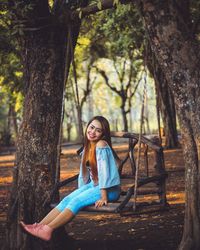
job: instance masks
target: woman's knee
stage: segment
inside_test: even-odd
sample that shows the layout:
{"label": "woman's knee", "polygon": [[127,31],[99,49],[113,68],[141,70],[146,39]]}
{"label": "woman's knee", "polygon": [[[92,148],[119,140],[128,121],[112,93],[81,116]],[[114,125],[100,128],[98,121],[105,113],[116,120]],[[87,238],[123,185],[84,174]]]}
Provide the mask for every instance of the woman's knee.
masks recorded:
{"label": "woman's knee", "polygon": [[66,207],[67,209],[71,210],[73,214],[77,214],[81,209],[83,207],[83,203],[81,202],[79,198],[75,198],[71,201],[70,201]]}
{"label": "woman's knee", "polygon": [[114,191],[108,192],[108,200],[112,202],[113,201],[115,201],[119,199],[121,191],[120,190],[116,190]]}
{"label": "woman's knee", "polygon": [[67,205],[70,201],[69,197],[67,195],[66,197],[62,199],[56,207],[60,212],[64,211],[64,210],[67,206]]}

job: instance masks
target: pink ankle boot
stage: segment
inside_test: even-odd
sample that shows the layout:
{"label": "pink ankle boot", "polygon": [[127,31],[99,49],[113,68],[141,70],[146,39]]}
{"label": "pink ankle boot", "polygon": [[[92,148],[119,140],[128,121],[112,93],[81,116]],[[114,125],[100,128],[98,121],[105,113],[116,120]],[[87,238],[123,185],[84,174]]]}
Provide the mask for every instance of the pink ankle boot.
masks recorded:
{"label": "pink ankle boot", "polygon": [[26,227],[25,225],[24,229],[29,233],[32,234],[32,235],[42,239],[43,240],[47,241],[51,239],[51,234],[52,236],[53,229],[51,228],[47,225],[40,225],[42,224],[39,225],[35,227]]}

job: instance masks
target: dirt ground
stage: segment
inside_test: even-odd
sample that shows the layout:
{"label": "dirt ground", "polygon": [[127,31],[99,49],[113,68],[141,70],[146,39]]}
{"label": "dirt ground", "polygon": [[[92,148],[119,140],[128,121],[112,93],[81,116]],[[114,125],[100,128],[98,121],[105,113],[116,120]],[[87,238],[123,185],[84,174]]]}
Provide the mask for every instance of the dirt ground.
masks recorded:
{"label": "dirt ground", "polygon": [[[184,168],[181,148],[174,150],[164,150],[165,166],[168,173],[167,186],[167,200],[170,206],[168,210],[137,215],[127,215],[94,213],[82,212],[71,222],[66,227],[66,231],[77,250],[88,250],[92,249],[111,250],[111,249],[118,250],[175,250],[180,242],[183,228],[184,210]],[[5,235],[4,230],[6,218],[6,214],[10,188],[12,181],[12,171],[14,164],[14,151],[9,152],[7,151],[0,154],[0,244],[2,245]],[[61,168],[61,178],[63,179],[73,175],[78,172],[80,159],[75,155],[76,148],[65,147],[62,151]],[[61,196],[71,191],[76,187],[77,183],[74,182],[61,191]],[[119,153],[120,157],[124,157],[126,148],[122,144],[115,147]],[[122,185],[122,189],[126,189],[131,184],[131,180],[125,180]],[[140,199],[151,201],[157,198],[154,196],[145,196]],[[129,165],[127,162],[124,172],[126,173],[130,172]],[[141,175],[144,175],[144,170],[141,166],[140,171]],[[151,166],[152,156],[150,152],[150,164]]]}

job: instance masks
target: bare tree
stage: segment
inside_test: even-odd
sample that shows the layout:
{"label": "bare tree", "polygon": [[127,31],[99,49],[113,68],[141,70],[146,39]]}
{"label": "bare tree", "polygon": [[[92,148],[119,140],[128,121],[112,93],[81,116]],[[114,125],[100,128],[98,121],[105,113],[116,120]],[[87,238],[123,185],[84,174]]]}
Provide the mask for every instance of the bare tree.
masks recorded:
{"label": "bare tree", "polygon": [[123,120],[124,127],[124,131],[128,131],[128,122],[127,115],[130,111],[131,109],[131,102],[132,98],[135,94],[138,87],[140,81],[134,82],[135,72],[132,62],[128,61],[131,62],[127,80],[126,79],[126,74],[127,72],[126,67],[127,63],[128,63],[126,59],[124,59],[122,68],[120,71],[118,68],[117,63],[118,62],[114,61],[114,65],[115,71],[117,74],[120,85],[119,90],[116,86],[116,84],[111,84],[108,77],[107,73],[103,70],[97,67],[96,68],[99,73],[100,73],[104,80],[106,85],[120,97],[121,101],[121,103],[120,107]]}

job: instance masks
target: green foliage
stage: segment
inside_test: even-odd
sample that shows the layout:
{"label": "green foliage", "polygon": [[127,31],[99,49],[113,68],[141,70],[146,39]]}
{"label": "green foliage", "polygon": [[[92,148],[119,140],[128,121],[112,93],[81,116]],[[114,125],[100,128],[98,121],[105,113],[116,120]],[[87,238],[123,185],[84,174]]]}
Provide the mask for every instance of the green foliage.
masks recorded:
{"label": "green foliage", "polygon": [[101,1],[102,0],[98,1],[97,6],[99,10],[102,10],[102,5]]}
{"label": "green foliage", "polygon": [[[114,11],[113,9],[102,12],[97,15],[88,18],[84,21],[82,31],[81,29],[83,35],[88,37],[90,41],[89,47],[86,53],[90,53],[90,56],[94,58],[94,61],[96,61],[96,65],[101,65],[97,62],[99,62],[99,58],[106,58],[111,60],[109,66],[104,69],[107,73],[112,82],[112,86],[120,88],[120,84],[116,77],[112,80],[113,73],[111,71],[118,71],[121,76],[123,75],[124,68],[124,63],[126,63],[124,83],[124,87],[125,89],[128,82],[128,77],[130,73],[130,70],[132,70],[133,76],[133,82],[138,81],[137,76],[141,70],[141,66],[144,52],[144,47],[145,35],[142,22],[140,18],[139,14],[133,5],[119,5]],[[130,68],[130,64],[132,64],[132,69]],[[108,72],[109,67],[111,72]],[[117,103],[119,104],[119,100]]]}
{"label": "green foliage", "polygon": [[[18,43],[15,37],[12,37],[10,30],[11,19],[10,18],[12,15],[12,11],[8,13],[8,10],[4,9],[5,10],[0,9],[0,14],[2,18],[0,24],[0,61],[1,67],[0,69],[1,85],[7,85],[11,92],[15,92],[14,91],[18,92],[22,91],[22,67],[19,56],[19,52]],[[18,6],[19,2],[16,1],[14,5]]]}
{"label": "green foliage", "polygon": [[24,30],[27,24],[28,16],[32,14],[31,13],[34,7],[34,5],[31,1],[27,2],[18,0],[19,1],[13,1],[10,3],[9,1],[5,1],[5,4],[3,10],[1,11],[1,15],[3,18],[4,22],[9,29],[11,35],[15,35],[22,36],[24,35]]}
{"label": "green foliage", "polygon": [[195,36],[197,37],[198,41],[200,41],[200,24],[199,20],[200,12],[200,0],[192,0],[190,3],[190,11],[192,27],[191,31],[193,31]]}
{"label": "green foliage", "polygon": [[101,22],[100,32],[103,32],[104,36],[107,37],[110,53],[110,54],[115,56],[126,57],[134,52],[134,50],[141,50],[143,45],[144,39],[144,32],[142,23],[138,13],[135,8],[131,5],[126,6],[121,4],[115,11],[110,11],[110,10],[105,13],[103,18],[104,22]]}
{"label": "green foliage", "polygon": [[11,137],[11,131],[9,130],[8,121],[9,120],[8,113],[11,106],[17,114],[17,118],[21,118],[23,97],[22,93],[23,89],[22,78],[23,74],[22,73],[22,67],[19,55],[18,44],[15,37],[10,32],[11,19],[10,19],[12,15],[8,12],[5,5],[5,9],[1,8],[0,13],[1,18],[0,25],[0,65],[1,63],[0,72],[0,129],[0,133],[3,141],[5,145],[10,141]]}
{"label": "green foliage", "polygon": [[[94,105],[97,112],[111,115],[114,120],[120,119],[119,114],[122,103],[122,96],[127,95],[125,110],[128,112],[129,108],[129,99],[131,100],[134,89],[137,84],[140,73],[142,69],[144,51],[145,35],[142,21],[139,14],[133,5],[122,5],[115,1],[114,3],[118,7],[106,11],[100,12],[94,16],[87,17],[83,21],[81,32],[82,37],[87,37],[89,41],[88,46],[83,49],[83,54],[85,50],[85,58],[93,58],[93,65],[104,71],[109,79],[109,83],[118,90],[118,94],[106,86],[103,79],[97,71],[96,73],[96,82],[93,88]],[[129,84],[129,77],[132,70],[131,86]],[[81,70],[79,75],[83,75]],[[83,64],[80,59],[80,64]],[[81,58],[79,54],[78,58]]]}

